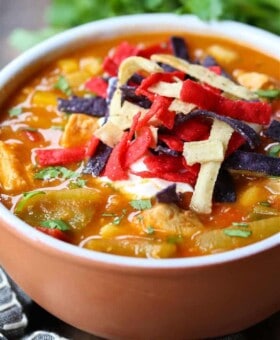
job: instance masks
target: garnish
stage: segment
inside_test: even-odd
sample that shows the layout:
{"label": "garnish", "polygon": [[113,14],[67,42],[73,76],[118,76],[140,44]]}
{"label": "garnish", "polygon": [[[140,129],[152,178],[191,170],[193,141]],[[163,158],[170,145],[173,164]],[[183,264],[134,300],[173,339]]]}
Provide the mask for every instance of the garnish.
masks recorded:
{"label": "garnish", "polygon": [[64,167],[57,166],[55,167],[48,167],[37,172],[34,176],[35,179],[40,179],[44,180],[55,179],[59,178],[68,179],[75,178],[79,176],[79,174],[75,172]]}
{"label": "garnish", "polygon": [[153,227],[152,226],[148,226],[145,231],[147,234],[152,235],[156,232],[155,231]]}
{"label": "garnish", "polygon": [[77,112],[87,114],[92,116],[101,117],[105,116],[105,114],[107,110],[107,104],[105,99],[101,97],[96,96],[98,97],[83,98],[74,96],[69,99],[65,99],[59,98],[58,101],[58,109],[63,112],[68,113],[75,113]]}
{"label": "garnish", "polygon": [[232,226],[239,227],[247,227],[250,225],[248,223],[244,222],[234,222],[233,221]]}
{"label": "garnish", "polygon": [[123,209],[122,212],[123,213],[119,216],[117,216],[114,218],[112,223],[115,225],[119,225],[121,221],[125,216],[126,212],[126,209]]}
{"label": "garnish", "polygon": [[54,85],[54,88],[59,90],[66,94],[68,96],[70,96],[72,93],[72,91],[68,82],[64,76],[59,76],[58,80],[57,81]]}
{"label": "garnish", "polygon": [[70,228],[63,220],[53,219],[54,220],[49,220],[43,221],[39,224],[43,227],[53,229],[57,229],[62,231],[66,231],[71,229]]}
{"label": "garnish", "polygon": [[101,216],[104,217],[114,217],[112,223],[114,225],[119,225],[123,218],[124,218],[127,211],[128,210],[124,209],[123,208],[121,216],[115,213],[102,213]]}
{"label": "garnish", "polygon": [[22,108],[20,107],[15,107],[11,108],[8,112],[10,117],[15,117],[19,116],[22,112]]}
{"label": "garnish", "polygon": [[268,150],[268,155],[272,157],[279,157],[280,153],[280,144],[275,145],[271,146]]}
{"label": "garnish", "polygon": [[274,99],[280,96],[280,89],[270,89],[268,90],[260,90],[256,91],[256,94],[260,97],[272,99]]}
{"label": "garnish", "polygon": [[173,244],[179,244],[183,242],[183,240],[184,240],[182,235],[172,235],[167,237],[167,242]]}
{"label": "garnish", "polygon": [[16,213],[21,212],[25,205],[28,200],[33,197],[37,195],[44,194],[46,193],[43,191],[33,191],[31,192],[27,192],[23,193],[21,200],[20,200],[15,209],[15,211]]}
{"label": "garnish", "polygon": [[258,203],[260,205],[265,207],[269,207],[272,205],[267,201],[262,201]]}
{"label": "garnish", "polygon": [[136,200],[133,200],[128,203],[135,209],[139,210],[143,210],[150,209],[152,206],[151,200],[149,199],[140,199]]}
{"label": "garnish", "polygon": [[251,236],[252,232],[253,231],[248,230],[234,229],[224,229],[223,231],[225,235],[232,237],[235,237],[246,238],[250,236]]}

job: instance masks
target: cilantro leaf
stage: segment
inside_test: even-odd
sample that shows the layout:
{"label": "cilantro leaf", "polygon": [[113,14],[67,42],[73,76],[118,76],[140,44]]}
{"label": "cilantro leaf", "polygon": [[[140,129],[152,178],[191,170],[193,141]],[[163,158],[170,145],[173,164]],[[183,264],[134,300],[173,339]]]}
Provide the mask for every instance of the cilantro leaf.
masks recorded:
{"label": "cilantro leaf", "polygon": [[54,88],[59,90],[66,94],[68,96],[70,96],[72,93],[72,91],[69,84],[67,80],[64,76],[59,76],[58,80],[57,81],[54,85]]}
{"label": "cilantro leaf", "polygon": [[146,231],[147,234],[152,235],[155,233],[155,229],[151,226],[148,226],[145,231]]}
{"label": "cilantro leaf", "polygon": [[22,112],[22,108],[20,107],[15,107],[11,108],[8,112],[10,117],[15,117],[19,116]]}
{"label": "cilantro leaf", "polygon": [[136,200],[133,200],[128,203],[135,209],[139,210],[143,210],[150,209],[152,207],[151,200],[149,199],[140,199]]}
{"label": "cilantro leaf", "polygon": [[234,222],[233,221],[232,226],[241,227],[247,227],[250,225],[248,223],[244,222]]}
{"label": "cilantro leaf", "polygon": [[66,231],[71,229],[70,228],[64,221],[56,219],[52,219],[54,220],[49,220],[43,221],[39,224],[43,227],[51,229],[57,229],[62,231]]}
{"label": "cilantro leaf", "polygon": [[224,234],[231,237],[235,237],[246,238],[252,235],[252,231],[248,230],[236,229],[224,229]]}
{"label": "cilantro leaf", "polygon": [[280,153],[280,144],[278,144],[271,146],[268,150],[268,155],[272,157],[279,157]]}
{"label": "cilantro leaf", "polygon": [[256,91],[256,94],[260,97],[268,98],[270,99],[274,99],[280,96],[280,89],[271,89],[267,90],[260,90]]}
{"label": "cilantro leaf", "polygon": [[61,166],[58,166],[54,167],[48,167],[38,171],[38,172],[35,173],[34,178],[36,179],[40,179],[45,180],[61,178],[66,179],[76,178],[80,175],[79,174],[73,171]]}
{"label": "cilantro leaf", "polygon": [[21,212],[25,206],[28,200],[33,197],[37,195],[45,194],[45,192],[43,191],[33,191],[31,192],[27,192],[23,193],[22,197],[18,203],[15,209],[15,213]]}

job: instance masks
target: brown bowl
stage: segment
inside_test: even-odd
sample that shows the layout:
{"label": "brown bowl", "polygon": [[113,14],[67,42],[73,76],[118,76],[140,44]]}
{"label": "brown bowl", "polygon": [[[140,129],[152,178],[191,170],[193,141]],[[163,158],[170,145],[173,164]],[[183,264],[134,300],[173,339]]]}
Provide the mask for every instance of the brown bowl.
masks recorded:
{"label": "brown bowl", "polygon": [[[30,227],[9,212],[4,206],[0,205],[0,258],[1,264],[21,287],[39,304],[51,313],[74,326],[99,336],[114,339],[188,339],[218,336],[238,331],[254,324],[280,310],[280,234],[275,235],[265,240],[246,247],[220,254],[192,258],[159,260],[130,258],[99,253],[80,248],[54,239]],[[231,38],[237,37],[242,41],[269,53],[275,57],[279,57],[279,37],[245,25],[232,22],[206,24],[191,16],[179,16],[165,14],[141,15],[109,19],[85,25],[61,34],[34,48],[15,60],[0,73],[0,106],[5,102],[10,94],[25,80],[50,61],[75,48],[84,46],[90,41],[106,39],[132,32],[161,31],[163,22],[165,31],[194,31],[203,34],[216,34]]]}

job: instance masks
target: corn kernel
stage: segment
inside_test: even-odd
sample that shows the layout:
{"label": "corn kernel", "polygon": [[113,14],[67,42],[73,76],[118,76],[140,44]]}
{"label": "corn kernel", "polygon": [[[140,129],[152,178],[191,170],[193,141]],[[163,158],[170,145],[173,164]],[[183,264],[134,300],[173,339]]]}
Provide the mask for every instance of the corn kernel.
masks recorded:
{"label": "corn kernel", "polygon": [[57,96],[56,94],[52,92],[36,91],[33,96],[32,99],[32,104],[36,106],[40,106],[44,107],[49,105],[54,106],[58,105],[57,104]]}
{"label": "corn kernel", "polygon": [[238,59],[238,54],[232,50],[228,48],[223,47],[219,45],[211,45],[207,50],[209,54],[215,58],[218,62],[219,63],[224,64],[228,64],[233,62]]}
{"label": "corn kernel", "polygon": [[86,80],[89,79],[90,76],[89,73],[88,73],[84,71],[78,71],[66,75],[65,77],[68,82],[68,85],[69,83],[70,87],[74,87],[79,88],[81,84],[85,83]]}
{"label": "corn kernel", "polygon": [[60,68],[62,72],[67,74],[73,72],[78,71],[79,67],[77,60],[73,58],[69,58],[65,59],[62,59],[57,62],[58,67]]}
{"label": "corn kernel", "polygon": [[80,65],[81,69],[87,72],[93,76],[95,76],[99,74],[102,70],[102,62],[100,58],[86,57],[88,58],[82,58],[80,62]]}

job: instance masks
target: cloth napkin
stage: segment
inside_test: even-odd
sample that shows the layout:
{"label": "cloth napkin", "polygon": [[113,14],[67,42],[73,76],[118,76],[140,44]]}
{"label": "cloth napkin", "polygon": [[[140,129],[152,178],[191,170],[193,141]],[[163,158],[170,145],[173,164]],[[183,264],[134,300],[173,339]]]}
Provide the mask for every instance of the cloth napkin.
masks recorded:
{"label": "cloth napkin", "polygon": [[[64,340],[68,339],[79,340],[101,340],[101,338],[80,331],[66,324],[52,316],[37,305],[27,296],[21,288],[16,285],[0,267],[0,340]],[[243,332],[213,339],[207,340],[280,340],[280,312],[265,321]],[[40,320],[38,323],[34,322],[35,319]]]}

